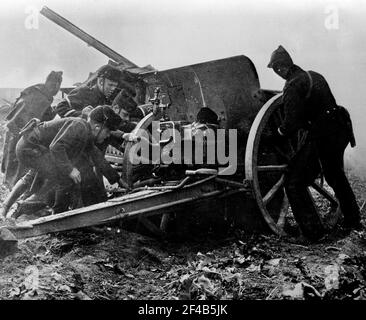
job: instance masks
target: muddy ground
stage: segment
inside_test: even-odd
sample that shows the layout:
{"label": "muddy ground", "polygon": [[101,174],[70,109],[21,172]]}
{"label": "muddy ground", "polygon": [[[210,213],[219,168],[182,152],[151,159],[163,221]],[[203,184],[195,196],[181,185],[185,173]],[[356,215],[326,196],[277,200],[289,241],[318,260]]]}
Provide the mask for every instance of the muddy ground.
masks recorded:
{"label": "muddy ground", "polygon": [[[19,242],[17,250],[10,255],[0,258],[0,299],[195,299],[237,299],[241,300],[254,299],[266,300],[281,299],[315,299],[320,300],[351,299],[366,300],[366,230],[343,235],[337,227],[326,240],[319,244],[300,244],[294,241],[267,234],[248,234],[233,230],[223,236],[202,231],[193,235],[187,240],[172,238],[161,241],[113,226],[90,230],[82,230],[44,236]],[[354,189],[360,206],[364,204],[366,182],[349,174]],[[1,184],[0,189],[0,201],[2,202],[8,191]],[[365,214],[362,209],[363,219]]]}

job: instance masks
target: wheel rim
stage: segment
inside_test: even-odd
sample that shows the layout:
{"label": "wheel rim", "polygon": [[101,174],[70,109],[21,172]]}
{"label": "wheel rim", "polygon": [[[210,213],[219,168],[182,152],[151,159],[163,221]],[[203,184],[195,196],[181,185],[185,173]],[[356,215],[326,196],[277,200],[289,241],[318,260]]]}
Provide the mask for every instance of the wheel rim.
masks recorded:
{"label": "wheel rim", "polygon": [[[265,142],[272,135],[284,118],[284,114],[282,102],[282,92],[269,100],[260,110],[253,123],[248,137],[245,158],[245,170],[246,178],[251,184],[253,193],[265,222],[273,232],[279,235],[284,235],[285,220],[289,213],[289,206],[284,187],[284,180],[288,162],[296,153],[300,149],[306,138],[306,132],[302,131],[298,131],[294,136],[286,140],[281,145]],[[338,203],[334,196],[319,182],[314,181],[309,190],[318,210],[322,209],[320,203],[324,207],[323,202],[327,199],[328,205],[335,212],[338,208]],[[337,219],[327,224],[332,227]],[[328,217],[323,218],[325,221]]]}
{"label": "wheel rim", "polygon": [[[127,184],[132,189],[134,183],[136,179],[136,172],[142,172],[146,173],[146,172],[151,170],[153,166],[148,164],[134,164],[131,162],[130,155],[132,147],[134,146],[136,142],[128,141],[125,146],[123,158],[123,164],[122,177]],[[154,120],[154,116],[153,113],[149,113],[137,124],[135,128],[131,133],[132,137],[134,135],[138,137],[140,132],[143,130],[148,130],[148,128]]]}

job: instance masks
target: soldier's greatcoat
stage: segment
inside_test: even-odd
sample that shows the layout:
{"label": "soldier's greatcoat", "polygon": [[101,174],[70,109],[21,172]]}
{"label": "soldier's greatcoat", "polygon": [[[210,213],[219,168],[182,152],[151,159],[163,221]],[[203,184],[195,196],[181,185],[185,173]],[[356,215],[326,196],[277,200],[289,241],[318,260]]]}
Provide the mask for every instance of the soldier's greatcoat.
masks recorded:
{"label": "soldier's greatcoat", "polygon": [[[28,169],[32,169],[40,174],[41,178],[48,179],[50,187],[56,186],[56,197],[54,209],[57,213],[67,209],[69,202],[70,190],[74,185],[69,175],[74,167],[78,168],[81,173],[82,181],[80,186],[82,199],[85,206],[94,203],[106,200],[104,186],[100,185],[93,171],[94,165],[108,179],[111,184],[118,182],[119,178],[118,174],[105,159],[103,153],[95,146],[90,124],[85,120],[81,118],[68,117],[41,123],[31,131],[23,136],[19,141],[16,148],[16,155],[21,165]],[[68,197],[65,197],[65,193],[68,193]]]}
{"label": "soldier's greatcoat", "polygon": [[[83,153],[86,153],[90,158],[92,164],[101,169],[106,178],[112,183],[118,182],[119,178],[118,174],[105,159],[103,153],[95,146],[90,124],[82,118],[74,117],[66,117],[68,118],[56,119],[40,123],[29,135],[24,136],[24,142],[30,145],[32,150],[39,150],[42,154],[42,150],[49,150],[53,164],[57,170],[56,175],[59,177],[64,177],[69,175],[76,163]],[[39,170],[42,170],[43,164],[33,164],[31,159],[21,157],[22,161],[32,167],[37,166]],[[17,156],[19,152],[19,148],[17,146]]]}
{"label": "soldier's greatcoat", "polygon": [[64,99],[57,105],[55,110],[60,117],[77,117],[82,115],[82,109],[88,106],[92,106],[94,108],[99,105],[103,105],[111,103],[98,88],[97,85],[91,86],[83,85],[72,90],[65,99]]}
{"label": "soldier's greatcoat", "polygon": [[306,72],[294,64],[289,70],[283,92],[283,99],[285,114],[285,118],[279,130],[285,135],[290,136],[299,129],[306,129],[308,133],[303,147],[290,162],[285,184],[287,195],[296,219],[305,235],[314,239],[321,237],[324,231],[319,217],[310,198],[307,187],[316,177],[322,168],[325,179],[333,189],[338,200],[344,216],[345,226],[353,226],[358,224],[360,220],[360,215],[358,206],[353,192],[348,181],[343,168],[343,162],[344,150],[349,143],[355,144],[349,115],[345,108],[338,106],[325,78],[320,74],[312,71]]}
{"label": "soldier's greatcoat", "polygon": [[43,121],[51,120],[54,115],[51,108],[51,104],[53,100],[52,94],[48,92],[44,84],[38,84],[27,88],[21,92],[20,96],[16,101],[12,109],[5,119],[9,121],[6,126],[7,128],[5,139],[1,169],[4,174],[4,182],[10,189],[25,172],[19,172],[18,167],[18,162],[15,155],[15,147],[19,139],[19,132],[28,121],[33,118],[37,118]]}

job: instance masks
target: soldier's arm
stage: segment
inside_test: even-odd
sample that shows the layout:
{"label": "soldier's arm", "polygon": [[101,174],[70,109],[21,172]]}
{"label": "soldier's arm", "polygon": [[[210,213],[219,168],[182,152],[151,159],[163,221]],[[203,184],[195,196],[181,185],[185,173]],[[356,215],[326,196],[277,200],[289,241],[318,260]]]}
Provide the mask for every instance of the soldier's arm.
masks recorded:
{"label": "soldier's arm", "polygon": [[43,121],[49,121],[53,119],[56,115],[55,111],[54,110],[50,105],[43,113],[40,120]]}
{"label": "soldier's arm", "polygon": [[112,146],[120,150],[121,150],[121,146],[124,140],[123,136],[126,133],[120,130],[115,130],[117,131],[111,131],[110,137],[107,139],[106,140],[107,144]]}
{"label": "soldier's arm", "polygon": [[82,109],[89,104],[88,100],[90,93],[88,93],[89,88],[83,87],[79,87],[70,92],[71,93],[56,106],[56,110],[57,114],[61,117],[80,117],[82,113]]}
{"label": "soldier's arm", "polygon": [[137,107],[137,104],[133,99],[132,93],[123,88],[118,94],[115,98],[112,103],[112,107],[116,105],[124,110],[128,113],[130,114],[134,113]]}
{"label": "soldier's arm", "polygon": [[102,173],[107,179],[109,183],[113,184],[119,181],[120,178],[118,173],[117,172],[109,163],[104,157],[104,155],[101,150],[99,150],[94,144],[89,150],[88,152],[90,155],[93,161],[94,165],[98,168],[99,168]]}
{"label": "soldier's arm", "polygon": [[64,99],[59,103],[58,104],[55,109],[57,114],[62,118],[69,116],[65,114],[69,113],[70,111],[75,115],[69,115],[72,116],[77,116],[79,115],[75,113],[77,112],[73,112],[71,111],[72,109],[67,100],[65,99]]}
{"label": "soldier's arm", "polygon": [[285,88],[283,95],[284,112],[285,114],[283,122],[279,128],[279,133],[286,136],[290,135],[297,130],[304,126],[305,120],[305,94],[302,82],[298,81],[291,84]]}
{"label": "soldier's arm", "polygon": [[71,172],[74,166],[68,157],[67,151],[72,150],[80,150],[80,152],[83,150],[89,138],[88,133],[87,127],[83,123],[76,121],[69,121],[64,124],[56,135],[51,143],[49,148],[59,170],[64,174],[68,176]]}

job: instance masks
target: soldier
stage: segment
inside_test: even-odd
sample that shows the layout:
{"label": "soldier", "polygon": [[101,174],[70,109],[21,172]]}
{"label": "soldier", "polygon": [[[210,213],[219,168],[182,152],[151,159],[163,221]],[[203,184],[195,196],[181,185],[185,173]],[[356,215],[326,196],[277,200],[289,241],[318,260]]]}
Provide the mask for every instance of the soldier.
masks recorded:
{"label": "soldier", "polygon": [[[121,103],[128,104],[128,107],[133,108],[136,104],[131,97],[133,94],[131,87],[126,82],[122,80],[122,72],[118,69],[110,65],[103,65],[97,72],[97,77],[94,86],[92,81],[87,85],[83,85],[72,90],[69,95],[56,106],[56,112],[61,117],[82,117],[86,118],[89,112],[95,107],[99,105],[118,105],[118,109],[120,109]],[[130,132],[136,126],[124,118],[118,129],[123,130],[118,135],[112,134],[110,138],[105,140],[99,148],[104,152],[109,144],[119,148],[121,144],[117,137],[121,136],[125,132]],[[118,89],[121,82],[124,82],[124,87],[117,96],[115,94]],[[114,110],[118,113],[119,110]]]}
{"label": "soldier", "polygon": [[[95,82],[90,80],[88,84],[80,86],[71,91],[67,98],[60,102],[56,107],[57,114],[61,117],[81,117],[86,118],[89,112],[99,105],[112,104],[116,92],[120,89],[119,86],[122,81],[122,72],[118,69],[110,65],[103,65],[97,72],[97,77]],[[124,120],[117,129],[106,139],[100,143],[96,142],[96,145],[104,154],[108,145],[111,145],[120,150],[123,139],[124,133],[132,130],[135,125]],[[98,172],[99,180],[99,184],[102,184],[103,179],[100,172]],[[127,90],[121,89],[125,92]]]}
{"label": "soldier", "polygon": [[19,139],[19,133],[21,129],[30,119],[35,118],[41,119],[42,121],[51,120],[54,116],[51,106],[54,96],[56,95],[60,88],[62,80],[62,71],[57,72],[53,71],[47,76],[45,84],[37,84],[29,87],[22,91],[19,98],[15,102],[11,112],[7,115],[6,120],[8,120],[4,148],[1,170],[4,174],[4,183],[11,189],[15,184],[25,173],[23,169],[18,167],[18,163],[15,154],[15,147]]}
{"label": "soldier", "polygon": [[104,65],[97,72],[97,77],[95,85],[82,85],[72,90],[69,95],[56,106],[56,112],[61,117],[78,117],[84,114],[87,115],[94,108],[99,105],[111,105],[113,95],[118,87],[121,76],[121,71],[109,65]]}
{"label": "soldier", "polygon": [[349,142],[353,148],[355,143],[350,116],[345,108],[338,106],[325,78],[319,73],[312,71],[305,71],[295,64],[294,64],[288,52],[281,45],[272,54],[268,67],[273,69],[275,73],[286,80],[283,92],[283,101],[285,113],[285,117],[277,133],[279,140],[290,136],[299,129],[307,129],[307,135],[304,145],[289,164],[289,170],[285,183],[286,192],[294,215],[304,235],[310,240],[316,241],[324,237],[325,231],[307,189],[308,185],[315,180],[321,168],[328,184],[332,187],[339,202],[344,218],[344,228],[348,230],[361,228],[359,207],[344,171],[343,162],[344,151]]}
{"label": "soldier", "polygon": [[16,154],[19,162],[43,176],[47,181],[42,187],[40,193],[54,186],[56,190],[55,200],[52,209],[56,213],[68,210],[73,190],[77,187],[81,190],[81,195],[84,206],[107,200],[104,186],[100,184],[93,171],[93,166],[97,167],[112,184],[120,181],[119,175],[104,158],[103,154],[94,144],[101,143],[110,136],[110,130],[116,130],[122,119],[108,106],[98,106],[89,113],[88,120],[80,118],[70,117],[34,124],[23,130],[23,135],[16,146]]}
{"label": "soldier", "polygon": [[[141,119],[145,116],[138,107],[138,103],[136,101],[136,96],[134,99],[132,91],[127,88],[123,88],[118,94],[112,102],[112,106],[116,113],[119,114],[124,122],[124,131],[129,132],[128,129],[131,124],[131,119],[137,120]],[[135,87],[139,90],[138,86]]]}

